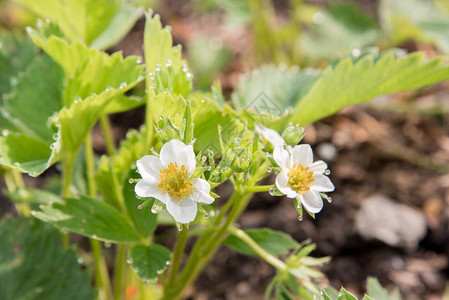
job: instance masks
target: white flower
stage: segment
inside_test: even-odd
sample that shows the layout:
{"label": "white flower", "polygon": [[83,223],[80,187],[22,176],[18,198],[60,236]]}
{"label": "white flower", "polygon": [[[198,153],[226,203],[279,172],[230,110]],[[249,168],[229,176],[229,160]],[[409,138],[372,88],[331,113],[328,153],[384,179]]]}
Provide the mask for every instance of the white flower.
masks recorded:
{"label": "white flower", "polygon": [[273,154],[273,158],[282,170],[276,179],[276,187],[289,198],[297,198],[298,202],[302,204],[310,213],[319,213],[324,205],[319,192],[333,192],[334,186],[328,177],[323,174],[327,168],[327,164],[320,160],[313,163],[313,153],[310,145],[298,145],[287,150],[280,145],[275,147]]}
{"label": "white flower", "polygon": [[194,220],[197,213],[197,202],[210,204],[215,200],[210,195],[210,184],[205,180],[192,177],[196,166],[196,160],[192,145],[186,145],[182,142],[177,140],[171,140],[162,147],[160,153],[160,158],[149,154],[137,161],[137,168],[143,179],[136,184],[135,189],[136,194],[141,197],[153,197],[165,204],[168,211],[174,218],[177,222],[185,224]]}
{"label": "white flower", "polygon": [[259,124],[255,123],[255,128],[258,133],[262,135],[263,138],[267,141],[274,147],[278,145],[283,145],[287,143],[285,141],[282,137],[278,132],[272,129],[268,128],[265,127]]}

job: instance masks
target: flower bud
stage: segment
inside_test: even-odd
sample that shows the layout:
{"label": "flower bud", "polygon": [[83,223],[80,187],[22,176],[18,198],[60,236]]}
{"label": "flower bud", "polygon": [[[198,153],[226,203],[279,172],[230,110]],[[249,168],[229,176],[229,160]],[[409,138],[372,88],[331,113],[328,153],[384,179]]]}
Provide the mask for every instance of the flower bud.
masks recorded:
{"label": "flower bud", "polygon": [[282,133],[282,137],[288,145],[297,145],[303,138],[305,134],[305,132],[304,128],[299,125],[299,123],[293,125],[291,122]]}

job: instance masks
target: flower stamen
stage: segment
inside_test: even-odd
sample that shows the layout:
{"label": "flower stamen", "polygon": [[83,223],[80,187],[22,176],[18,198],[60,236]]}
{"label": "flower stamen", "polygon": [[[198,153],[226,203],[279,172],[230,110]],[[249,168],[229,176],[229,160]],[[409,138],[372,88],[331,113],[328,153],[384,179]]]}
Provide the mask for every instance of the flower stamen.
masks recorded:
{"label": "flower stamen", "polygon": [[173,198],[177,199],[181,201],[187,196],[193,193],[193,186],[191,182],[191,178],[189,177],[188,172],[184,164],[179,167],[177,163],[170,163],[166,169],[160,169],[160,174],[159,176],[161,181],[157,186],[169,194]]}
{"label": "flower stamen", "polygon": [[314,179],[313,178],[313,172],[309,171],[309,167],[305,167],[300,164],[295,164],[290,170],[288,174],[289,179],[288,180],[288,184],[292,190],[293,190],[300,194],[306,191],[308,191],[313,184]]}

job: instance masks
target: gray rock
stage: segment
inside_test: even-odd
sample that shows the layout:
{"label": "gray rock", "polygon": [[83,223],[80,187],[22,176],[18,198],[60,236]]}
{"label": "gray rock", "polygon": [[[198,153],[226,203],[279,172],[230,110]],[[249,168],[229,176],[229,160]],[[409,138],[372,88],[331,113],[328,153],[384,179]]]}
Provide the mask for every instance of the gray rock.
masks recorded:
{"label": "gray rock", "polygon": [[425,236],[427,229],[427,223],[424,214],[406,205],[397,203],[393,200],[383,195],[375,195],[368,198],[362,203],[361,207],[357,213],[355,221],[355,226],[356,230],[361,236],[367,240],[379,240],[391,246],[412,249],[416,248],[420,240]]}

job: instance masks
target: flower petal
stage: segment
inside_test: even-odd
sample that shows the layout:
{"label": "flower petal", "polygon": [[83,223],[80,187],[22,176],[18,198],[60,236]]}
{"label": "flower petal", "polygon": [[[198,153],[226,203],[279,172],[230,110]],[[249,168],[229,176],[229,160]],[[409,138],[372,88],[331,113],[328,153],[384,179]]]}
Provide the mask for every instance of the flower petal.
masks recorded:
{"label": "flower petal", "polygon": [[276,178],[276,185],[280,192],[281,192],[288,196],[286,197],[292,198],[296,197],[297,193],[291,189],[288,185],[288,176],[286,171],[282,171]]}
{"label": "flower petal", "polygon": [[210,204],[214,202],[214,198],[210,195],[210,189],[211,189],[210,185],[206,180],[198,178],[193,178],[192,181],[193,187],[194,185],[194,190],[192,194],[186,197],[186,199],[189,199],[195,202],[205,203],[206,204]]}
{"label": "flower petal", "polygon": [[192,145],[186,145],[182,142],[178,140],[173,139],[167,143],[162,146],[160,153],[160,159],[163,165],[167,168],[170,163],[174,163],[176,162],[179,166],[184,165],[188,172],[189,176],[193,175],[196,165],[196,160]]}
{"label": "flower petal", "polygon": [[146,155],[141,158],[142,159],[137,160],[136,164],[139,172],[140,173],[142,178],[152,178],[156,180],[158,179],[158,175],[160,174],[160,169],[164,168],[163,167],[161,160],[157,157],[152,155]]}
{"label": "flower petal", "polygon": [[311,189],[316,191],[319,192],[330,192],[334,191],[335,188],[333,184],[330,179],[326,176],[324,175],[318,174],[314,176],[313,177],[313,184],[311,187]]}
{"label": "flower petal", "polygon": [[325,170],[326,170],[328,166],[327,165],[324,161],[321,160],[313,162],[310,166],[310,170],[315,174],[323,174]]}
{"label": "flower petal", "polygon": [[256,123],[255,126],[256,131],[262,135],[264,139],[270,143],[273,147],[280,146],[286,144],[284,140],[280,134],[276,131],[272,129],[268,128]]}
{"label": "flower petal", "polygon": [[274,149],[273,153],[273,157],[277,164],[283,169],[287,169],[291,167],[290,159],[290,155],[288,151],[283,148],[285,147],[281,146],[276,146]]}
{"label": "flower petal", "polygon": [[304,207],[311,213],[316,213],[320,212],[323,206],[323,202],[318,192],[310,190],[300,195],[299,196]]}
{"label": "flower petal", "polygon": [[193,201],[189,199],[185,199],[181,201],[177,201],[170,198],[166,204],[167,211],[174,217],[175,221],[181,223],[186,224],[193,221],[195,219],[197,212],[197,204]]}
{"label": "flower petal", "polygon": [[307,144],[301,144],[303,145],[298,145],[294,147],[293,146],[292,155],[292,163],[295,164],[300,164],[305,167],[309,167],[313,162],[313,154],[311,146]]}
{"label": "flower petal", "polygon": [[135,193],[140,197],[151,197],[155,198],[159,200],[163,203],[167,203],[166,202],[169,197],[169,195],[157,186],[158,182],[154,181],[150,181],[145,179],[141,179],[135,186]]}

